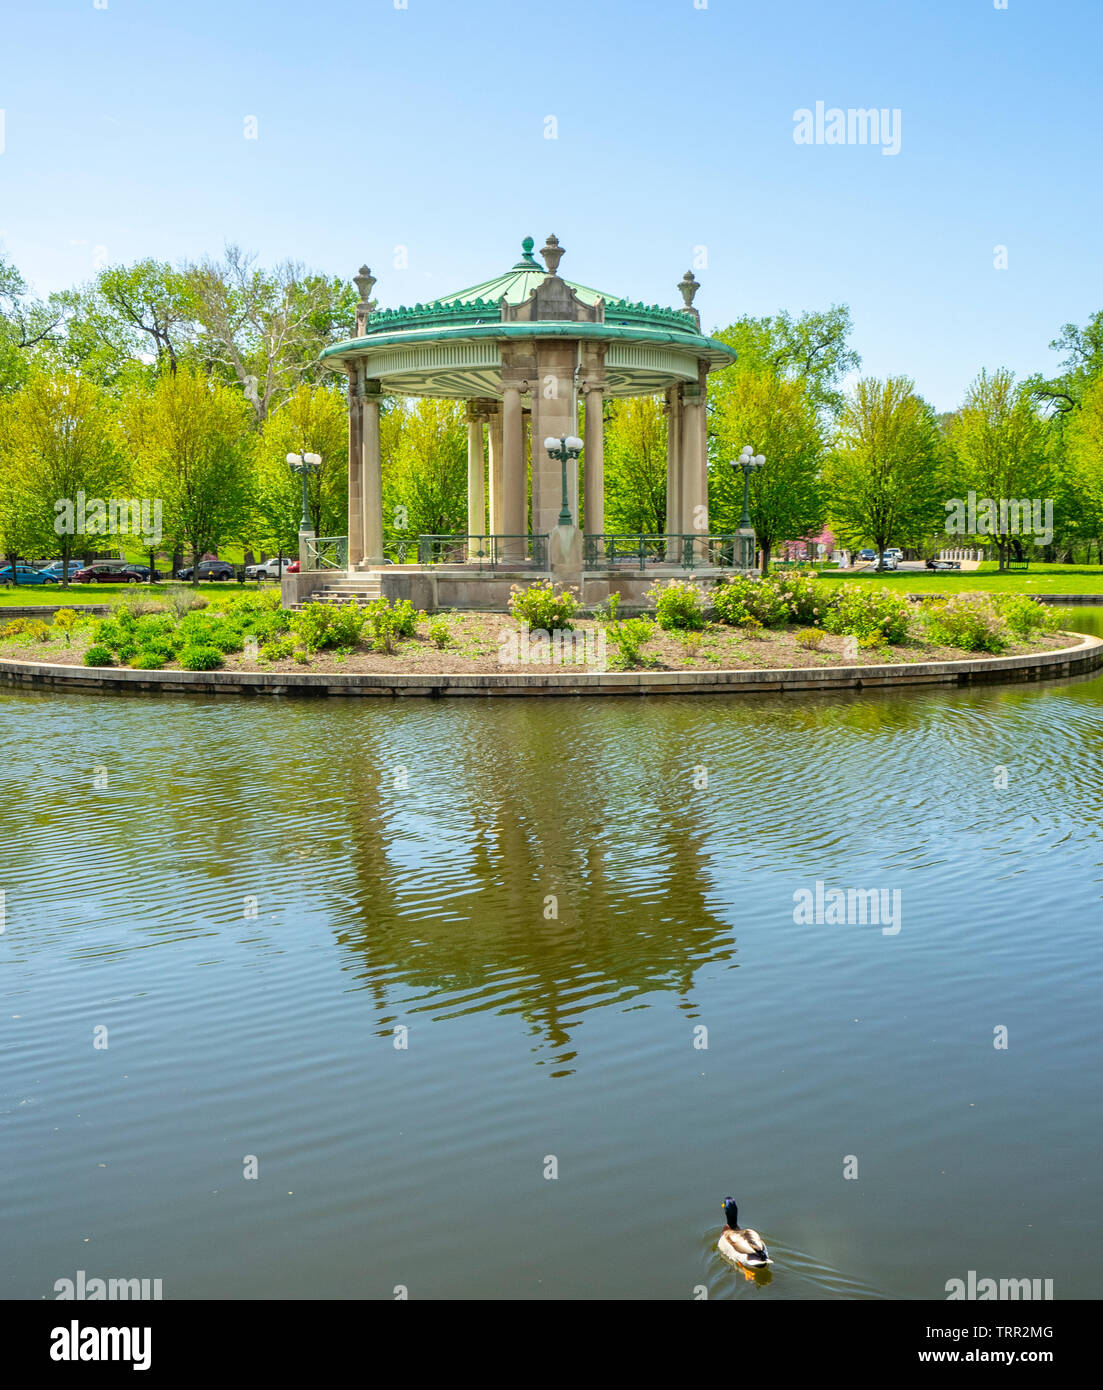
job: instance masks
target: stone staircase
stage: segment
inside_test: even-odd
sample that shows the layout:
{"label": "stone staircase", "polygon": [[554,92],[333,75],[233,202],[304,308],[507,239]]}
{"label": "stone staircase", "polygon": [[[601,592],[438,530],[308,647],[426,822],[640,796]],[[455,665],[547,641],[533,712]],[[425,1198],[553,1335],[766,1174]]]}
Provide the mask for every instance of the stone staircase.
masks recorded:
{"label": "stone staircase", "polygon": [[[318,602],[329,605],[341,606],[353,601],[364,604],[382,597],[381,578],[378,573],[369,573],[364,575],[341,575],[307,597],[306,602]],[[305,604],[297,603],[292,606],[293,610],[301,609]]]}

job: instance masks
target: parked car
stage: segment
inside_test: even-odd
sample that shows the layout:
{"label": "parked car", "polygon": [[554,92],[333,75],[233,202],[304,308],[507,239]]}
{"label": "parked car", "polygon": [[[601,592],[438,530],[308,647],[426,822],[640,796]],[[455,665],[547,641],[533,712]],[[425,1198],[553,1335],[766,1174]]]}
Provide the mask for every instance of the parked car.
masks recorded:
{"label": "parked car", "polygon": [[[150,570],[148,566],[140,563],[133,563],[126,566],[128,572],[137,575],[141,582],[151,582],[150,574]],[[161,572],[155,569],[152,573],[152,581],[159,581],[162,577]]]}
{"label": "parked car", "polygon": [[294,560],[287,566],[286,573],[300,573],[300,564],[298,560]]}
{"label": "parked car", "polygon": [[[60,576],[55,577],[27,565],[16,563],[14,581],[17,585],[46,585],[57,584],[60,580]],[[12,567],[8,565],[0,569],[0,584],[10,587],[13,583]]]}
{"label": "parked car", "polygon": [[77,571],[72,577],[73,583],[141,583],[139,575],[123,560],[110,560],[108,561],[95,561]]}
{"label": "parked car", "polygon": [[[59,560],[40,567],[39,572],[48,578],[60,582],[63,574],[63,562]],[[71,559],[68,563],[68,577],[71,581],[73,577],[83,566],[83,562]]]}
{"label": "parked car", "polygon": [[[201,561],[198,567],[198,580],[226,581],[231,580],[235,577],[234,567],[228,562],[218,559]],[[176,578],[190,582],[193,578],[195,566],[188,566],[178,571]]]}
{"label": "parked car", "polygon": [[877,558],[877,551],[871,548],[865,548],[858,551],[856,558],[859,561],[866,562],[875,561]]}
{"label": "parked car", "polygon": [[883,553],[883,557],[886,558],[892,557],[898,562],[904,559],[903,551],[895,547],[889,547]]}
{"label": "parked car", "polygon": [[882,555],[880,568],[885,571],[896,571],[898,568],[898,562],[897,553],[892,551],[887,551]]}
{"label": "parked car", "polygon": [[292,562],[289,557],[284,557],[281,561],[278,556],[246,567],[245,574],[247,579],[279,578],[282,573],[287,572]]}

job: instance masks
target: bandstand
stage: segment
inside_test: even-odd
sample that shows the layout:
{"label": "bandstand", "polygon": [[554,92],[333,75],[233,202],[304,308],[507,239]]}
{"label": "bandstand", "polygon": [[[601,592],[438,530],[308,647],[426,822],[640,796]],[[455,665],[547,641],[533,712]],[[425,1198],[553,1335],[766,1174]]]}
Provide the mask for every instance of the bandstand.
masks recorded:
{"label": "bandstand", "polygon": [[[684,303],[679,309],[647,305],[595,291],[558,275],[564,248],[550,235],[536,260],[531,237],[523,239],[521,258],[503,275],[426,304],[379,310],[370,297],[376,281],[365,265],[355,279],[360,294],[354,338],[327,348],[322,361],[347,375],[349,410],[349,490],[347,547],[307,543],[308,566],[297,587],[304,593],[324,587],[334,596],[365,591],[412,598],[421,606],[504,608],[511,583],[538,575],[577,585],[587,604],[618,590],[629,603],[637,602],[656,577],[692,575],[707,587],[723,571],[753,564],[753,534],[711,535],[708,522],[706,375],[735,361],[732,349],[703,334],[693,301],[700,284],[689,270],[678,285]],[[467,535],[418,537],[417,564],[392,564],[384,551],[380,443],[380,399],[385,395],[463,399],[468,407]],[[605,527],[603,405],[607,397],[665,396],[667,436],[665,532],[654,536],[609,534]],[[544,440],[581,436],[581,460],[550,458]]]}

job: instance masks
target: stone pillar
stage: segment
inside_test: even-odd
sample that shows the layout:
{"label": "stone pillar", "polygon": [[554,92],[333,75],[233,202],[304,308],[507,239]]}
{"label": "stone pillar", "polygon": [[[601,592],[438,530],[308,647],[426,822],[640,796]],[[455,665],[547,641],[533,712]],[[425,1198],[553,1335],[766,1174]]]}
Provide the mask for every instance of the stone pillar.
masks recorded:
{"label": "stone pillar", "polygon": [[[502,479],[500,520],[502,533],[514,536],[527,534],[526,515],[526,475],[524,453],[524,438],[520,383],[503,383],[502,424]],[[523,542],[512,541],[506,543],[502,558],[517,561],[524,559]]]}
{"label": "stone pillar", "polygon": [[[705,388],[703,379],[696,383],[688,383],[682,387],[683,410],[681,435],[682,479],[682,529],[686,534],[697,533],[703,536],[708,535],[707,480],[707,425]],[[704,547],[696,547],[698,561],[704,558]]]}
{"label": "stone pillar", "polygon": [[485,469],[483,435],[483,415],[476,410],[469,408],[467,416],[468,451],[467,498],[467,532],[470,537],[480,537],[486,535],[485,500]]}
{"label": "stone pillar", "polygon": [[685,529],[682,522],[683,486],[682,435],[683,411],[680,387],[674,386],[666,390],[667,436],[666,508],[665,527],[668,538],[666,556],[669,563],[681,564],[682,545],[678,537]]}
{"label": "stone pillar", "polygon": [[503,448],[502,413],[500,406],[496,405],[489,417],[489,515],[490,535],[501,534],[504,529],[502,522]]}
{"label": "stone pillar", "polygon": [[585,534],[602,534],[605,529],[604,502],[603,411],[605,394],[604,344],[583,343],[581,347],[582,387],[585,394],[585,412],[583,466],[584,490],[584,517],[575,519],[584,523]]}
{"label": "stone pillar", "polygon": [[348,373],[348,403],[349,425],[348,476],[347,563],[351,570],[363,559],[363,478],[361,448],[362,430],[362,403],[360,393],[359,368],[351,367]]}
{"label": "stone pillar", "polygon": [[[534,534],[549,534],[557,526],[562,504],[562,467],[560,461],[549,459],[543,442],[546,437],[558,438],[575,434],[578,424],[575,373],[578,360],[577,341],[550,340],[537,342],[537,371],[533,394],[533,430],[532,434],[533,504],[532,530]],[[569,461],[567,465],[568,503],[574,524],[578,523],[578,461]]]}
{"label": "stone pillar", "polygon": [[380,423],[380,383],[376,380],[366,380],[363,384],[362,437],[363,501],[363,563],[368,566],[380,565],[383,559],[382,495],[381,480]]}

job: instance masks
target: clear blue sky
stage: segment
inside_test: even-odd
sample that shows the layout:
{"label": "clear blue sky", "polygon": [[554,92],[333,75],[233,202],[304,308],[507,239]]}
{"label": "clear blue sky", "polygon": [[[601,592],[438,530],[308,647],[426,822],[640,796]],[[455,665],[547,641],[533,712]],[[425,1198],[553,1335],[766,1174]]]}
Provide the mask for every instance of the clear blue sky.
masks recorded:
{"label": "clear blue sky", "polygon": [[[97,260],[197,258],[235,240],[267,261],[291,257],[322,271],[350,275],[366,259],[382,306],[423,300],[496,275],[515,261],[521,236],[556,233],[567,249],[562,274],[613,294],[672,304],[695,247],[708,248],[697,303],[709,328],[740,315],[850,304],[865,374],[907,373],[939,409],[951,408],[980,366],[1052,371],[1059,360],[1046,346],[1065,321],[1083,322],[1103,305],[1103,2],[1090,0],[920,0],[642,0],[406,0],[165,0],[5,1],[0,80],[5,139],[0,161],[0,243],[40,293],[90,278]],[[794,111],[825,106],[900,109],[902,144],[896,157],[869,146],[796,145]],[[993,269],[994,246],[1007,246],[1009,269]],[[394,268],[395,246],[408,247],[409,269]],[[546,116],[558,118],[558,140],[544,139]],[[243,138],[245,117],[257,117],[258,139]]]}

